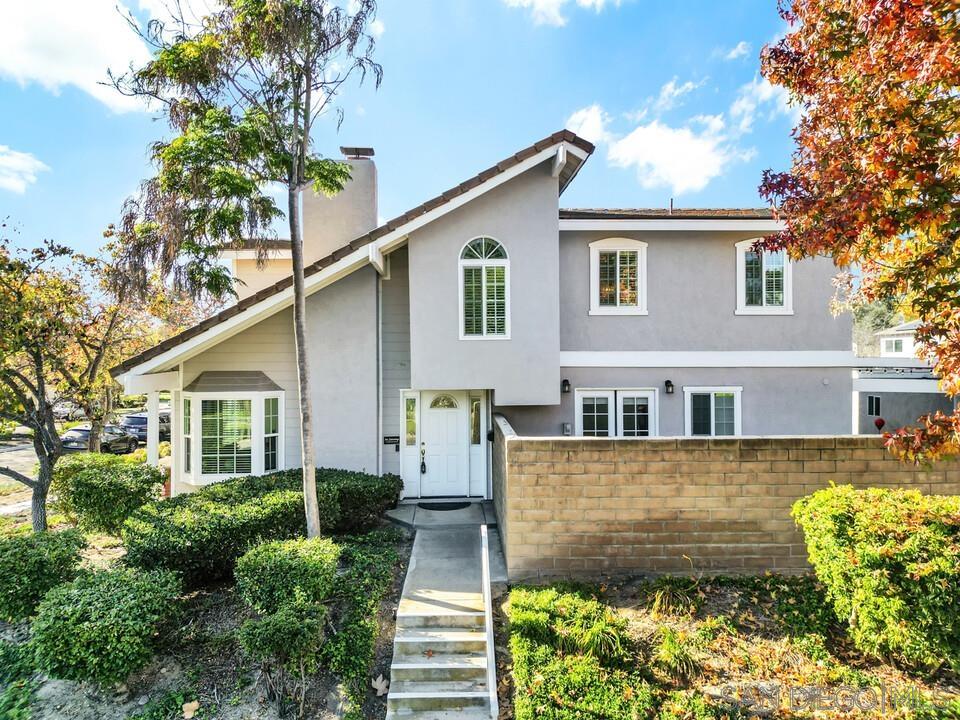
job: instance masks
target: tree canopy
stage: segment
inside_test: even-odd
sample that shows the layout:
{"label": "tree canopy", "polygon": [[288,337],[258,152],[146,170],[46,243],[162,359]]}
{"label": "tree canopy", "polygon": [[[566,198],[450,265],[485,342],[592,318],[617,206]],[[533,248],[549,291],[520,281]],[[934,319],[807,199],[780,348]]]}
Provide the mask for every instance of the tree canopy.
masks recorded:
{"label": "tree canopy", "polygon": [[[822,254],[831,255],[842,269],[860,268],[846,277],[854,304],[891,299],[922,322],[917,334],[923,357],[931,361],[946,393],[960,394],[960,92],[960,18],[955,0],[795,0],[781,3],[781,13],[791,26],[788,33],[762,53],[762,72],[769,81],[787,88],[803,114],[794,134],[796,145],[788,172],[765,172],[760,192],[777,206],[787,230],[766,239],[769,248],[785,248],[793,258]],[[905,458],[923,461],[960,451],[960,414],[935,414],[921,418],[918,426],[888,433],[888,447]]]}

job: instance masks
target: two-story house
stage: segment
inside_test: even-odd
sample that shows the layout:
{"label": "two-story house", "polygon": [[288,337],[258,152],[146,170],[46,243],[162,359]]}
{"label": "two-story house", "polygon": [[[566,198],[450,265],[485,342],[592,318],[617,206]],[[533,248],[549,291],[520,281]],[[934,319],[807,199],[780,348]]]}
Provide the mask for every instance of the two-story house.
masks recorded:
{"label": "two-story house", "polygon": [[[829,312],[834,267],[828,258],[791,262],[783,253],[755,252],[754,241],[780,227],[767,210],[710,210],[560,209],[559,198],[594,149],[591,144],[567,130],[543,139],[391,221],[377,226],[376,174],[370,149],[346,149],[355,177],[337,199],[303,195],[309,355],[318,464],[402,475],[406,497],[490,497],[491,414],[501,412],[521,435],[629,437],[835,434],[851,432],[853,408],[851,320]],[[236,305],[113,369],[129,392],[147,392],[154,409],[158,391],[171,391],[173,491],[184,491],[237,474],[257,474],[300,465],[298,403],[288,251],[279,243],[261,276],[248,250],[230,256],[244,285]]]}

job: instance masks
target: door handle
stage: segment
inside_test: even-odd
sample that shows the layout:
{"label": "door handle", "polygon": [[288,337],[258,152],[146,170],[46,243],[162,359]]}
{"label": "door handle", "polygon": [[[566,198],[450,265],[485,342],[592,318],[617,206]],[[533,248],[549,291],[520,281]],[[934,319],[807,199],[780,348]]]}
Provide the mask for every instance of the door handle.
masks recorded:
{"label": "door handle", "polygon": [[425,451],[425,443],[421,442],[420,457],[421,457],[420,470],[421,474],[426,474]]}

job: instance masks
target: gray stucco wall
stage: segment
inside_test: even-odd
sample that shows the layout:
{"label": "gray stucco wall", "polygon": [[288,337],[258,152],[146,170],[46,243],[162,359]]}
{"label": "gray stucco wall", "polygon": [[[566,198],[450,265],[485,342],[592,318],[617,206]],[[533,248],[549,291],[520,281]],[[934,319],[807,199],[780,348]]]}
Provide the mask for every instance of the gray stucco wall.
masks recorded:
{"label": "gray stucco wall", "polygon": [[[312,383],[316,461],[318,465],[377,472],[378,437],[376,275],[372,268],[364,268],[307,298],[307,337]],[[298,385],[292,326],[292,309],[285,309],[184,363],[184,386],[205,370],[261,370],[285,390],[285,467],[301,467]]]}
{"label": "gray stucco wall", "polygon": [[[580,388],[634,389],[655,388],[659,390],[659,430],[661,436],[680,436],[684,434],[684,386],[742,386],[742,434],[750,435],[848,434],[852,431],[851,406],[852,380],[849,368],[563,368],[561,374],[572,383],[571,393],[563,394],[560,406],[549,407],[496,407],[495,411],[504,415],[519,435],[560,435],[562,423],[569,422],[575,427],[575,389]],[[664,383],[668,378],[674,383],[675,391],[671,396],[664,393]]]}
{"label": "gray stucco wall", "polygon": [[884,432],[915,424],[920,416],[940,410],[946,414],[953,412],[953,401],[945,395],[933,393],[920,393],[860,392],[859,397],[859,433],[864,434],[879,434],[874,422],[876,418],[867,414],[869,408],[868,395],[880,395],[880,415],[885,421]]}
{"label": "gray stucco wall", "polygon": [[[493,389],[497,402],[502,405],[558,403],[559,397],[558,220],[558,182],[549,173],[549,163],[544,163],[413,233],[409,243],[410,277],[417,279],[410,285],[411,383],[415,389]],[[485,235],[500,240],[509,255],[510,322],[511,339],[460,339],[459,278],[459,255],[464,245],[472,238]]]}
{"label": "gray stucco wall", "polygon": [[[408,253],[405,247],[390,254],[390,278],[381,280],[382,352],[382,435],[400,435],[403,442],[403,413],[400,390],[410,388],[410,331]],[[398,446],[382,445],[383,472],[401,474],[400,454],[397,450]]]}
{"label": "gray stucco wall", "polygon": [[378,394],[376,273],[371,267],[365,267],[312,295],[307,302],[307,332],[313,387],[313,409],[315,421],[315,442],[318,466],[336,467],[376,472],[378,464]]}
{"label": "gray stucco wall", "polygon": [[[823,258],[802,261],[793,265],[793,316],[736,316],[736,242],[758,236],[756,232],[562,232],[560,242],[560,341],[562,350],[636,350],[851,350],[851,315],[831,316],[828,304],[833,294],[832,279],[836,271],[831,261]],[[609,237],[621,237],[647,241],[648,316],[589,316],[589,242]]]}

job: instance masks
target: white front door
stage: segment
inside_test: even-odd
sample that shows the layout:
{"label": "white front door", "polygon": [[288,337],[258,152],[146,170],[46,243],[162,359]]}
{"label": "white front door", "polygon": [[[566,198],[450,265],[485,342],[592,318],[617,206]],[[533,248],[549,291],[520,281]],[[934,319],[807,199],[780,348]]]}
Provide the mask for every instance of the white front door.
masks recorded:
{"label": "white front door", "polygon": [[422,392],[420,445],[422,465],[420,496],[465,496],[469,494],[469,467],[468,406],[466,393],[451,391],[426,392]]}

